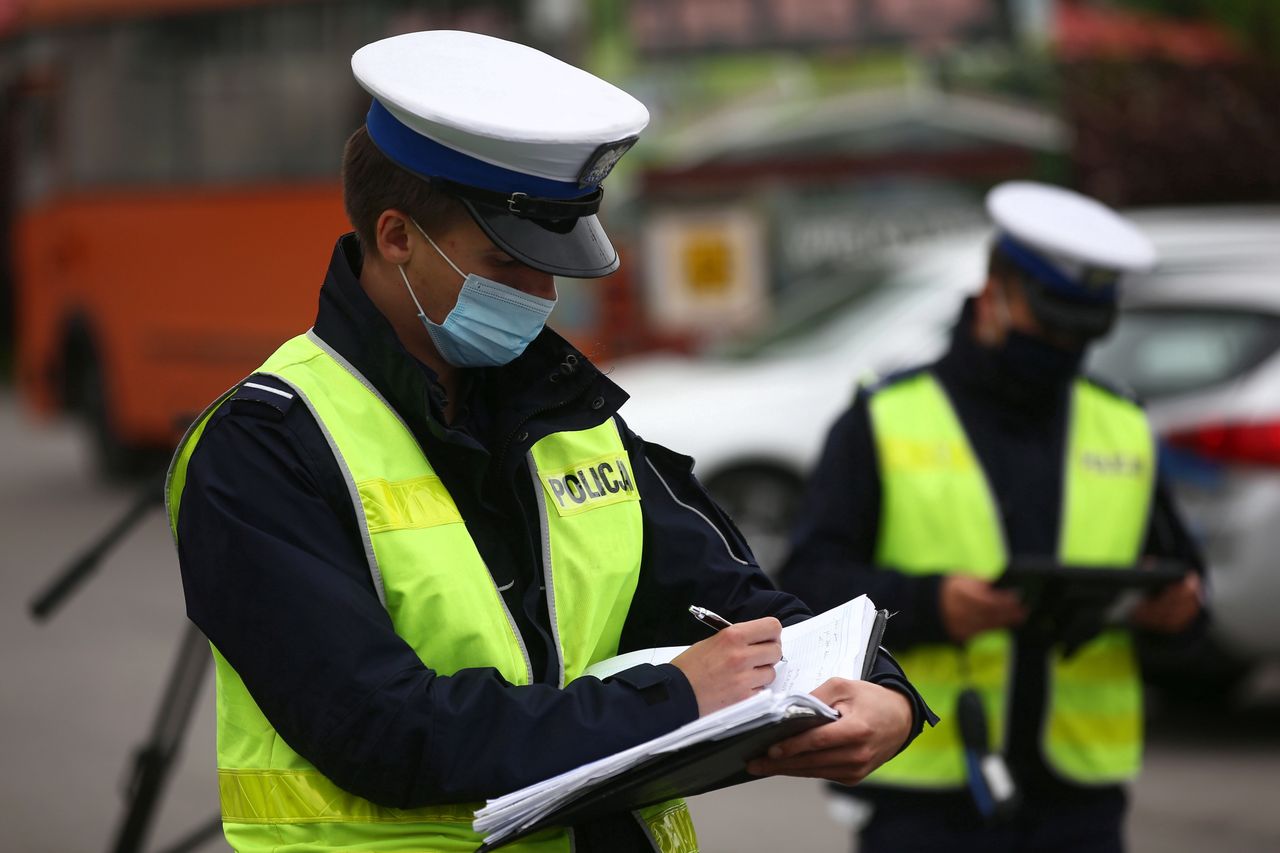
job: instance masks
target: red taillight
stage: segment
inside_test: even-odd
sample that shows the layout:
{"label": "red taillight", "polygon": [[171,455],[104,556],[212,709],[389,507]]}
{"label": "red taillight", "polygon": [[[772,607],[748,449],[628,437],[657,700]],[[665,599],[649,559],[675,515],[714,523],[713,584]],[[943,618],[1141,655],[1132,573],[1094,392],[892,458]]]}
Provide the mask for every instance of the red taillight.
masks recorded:
{"label": "red taillight", "polygon": [[1231,463],[1280,466],[1280,422],[1215,424],[1194,429],[1174,432],[1167,435],[1164,440],[1172,447],[1193,452],[1203,457],[1217,461]]}

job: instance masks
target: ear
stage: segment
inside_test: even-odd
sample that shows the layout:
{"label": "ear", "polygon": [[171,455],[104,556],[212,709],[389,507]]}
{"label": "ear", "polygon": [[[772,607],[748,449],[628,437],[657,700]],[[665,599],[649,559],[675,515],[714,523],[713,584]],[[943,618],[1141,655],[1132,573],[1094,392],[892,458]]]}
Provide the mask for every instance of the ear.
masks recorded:
{"label": "ear", "polygon": [[378,254],[389,263],[398,266],[405,264],[410,260],[412,253],[408,232],[410,225],[409,217],[399,210],[389,209],[382,212],[377,220],[375,232]]}
{"label": "ear", "polygon": [[995,277],[988,276],[982,288],[978,293],[975,300],[975,313],[980,325],[995,319],[995,301],[996,297],[995,290],[1002,285]]}
{"label": "ear", "polygon": [[973,332],[978,341],[985,344],[994,343],[1001,328],[1001,323],[995,302],[998,297],[996,289],[1002,287],[1002,283],[994,277],[989,275],[982,289],[976,296],[974,305]]}

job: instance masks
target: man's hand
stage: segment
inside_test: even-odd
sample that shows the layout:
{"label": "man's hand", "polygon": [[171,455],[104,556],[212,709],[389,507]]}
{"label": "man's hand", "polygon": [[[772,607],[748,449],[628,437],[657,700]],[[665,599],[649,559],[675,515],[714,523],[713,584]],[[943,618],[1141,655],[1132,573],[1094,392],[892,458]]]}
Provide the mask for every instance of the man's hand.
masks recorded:
{"label": "man's hand", "polygon": [[913,716],[911,703],[903,693],[866,682],[832,678],[812,692],[841,713],[840,719],[782,741],[770,748],[767,757],[750,762],[746,770],[755,775],[782,775],[820,778],[848,785],[855,784],[898,752],[911,731]]}
{"label": "man's hand", "polygon": [[948,575],[941,580],[939,609],[944,628],[953,641],[963,643],[976,635],[987,631],[1018,626],[1027,618],[1027,611],[1015,591],[999,589],[980,579],[963,575]]}
{"label": "man's hand", "polygon": [[781,659],[781,623],[774,616],[735,624],[718,632],[712,637],[695,644],[672,661],[684,674],[694,689],[700,717],[747,698],[772,683],[775,677],[774,665]]}
{"label": "man's hand", "polygon": [[1140,601],[1131,612],[1130,621],[1134,627],[1160,633],[1177,633],[1188,627],[1196,616],[1202,605],[1202,585],[1198,575],[1189,572],[1179,583],[1170,584],[1155,594]]}

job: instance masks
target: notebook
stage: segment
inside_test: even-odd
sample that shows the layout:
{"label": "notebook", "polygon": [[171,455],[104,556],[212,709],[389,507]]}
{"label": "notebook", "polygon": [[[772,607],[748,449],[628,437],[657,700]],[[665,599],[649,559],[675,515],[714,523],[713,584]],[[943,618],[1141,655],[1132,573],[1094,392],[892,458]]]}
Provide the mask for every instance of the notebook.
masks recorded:
{"label": "notebook", "polygon": [[[871,671],[888,616],[863,595],[819,615],[782,629],[782,650],[785,660],[777,665],[777,676],[771,688],[651,740],[490,801],[476,813],[473,828],[486,837],[481,851],[490,850],[550,826],[570,825],[607,814],[637,809],[676,797],[689,796],[755,779],[744,770],[747,762],[764,754],[773,743],[838,718],[838,713],[809,693],[831,677],[863,678]],[[611,658],[589,667],[583,677],[605,677],[643,663],[658,664],[670,662],[688,647],[651,648]]]}

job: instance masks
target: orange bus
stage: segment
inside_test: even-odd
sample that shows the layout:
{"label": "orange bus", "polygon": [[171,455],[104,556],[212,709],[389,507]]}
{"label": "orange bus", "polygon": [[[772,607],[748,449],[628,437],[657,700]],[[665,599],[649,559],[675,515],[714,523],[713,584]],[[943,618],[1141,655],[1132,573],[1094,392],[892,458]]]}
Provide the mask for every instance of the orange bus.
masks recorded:
{"label": "orange bus", "polygon": [[366,41],[413,29],[458,28],[520,39],[522,3],[517,0],[275,0],[0,0],[0,158],[0,233],[9,232],[17,334],[16,379],[25,407],[46,417],[69,411],[83,416],[91,428],[99,469],[110,476],[128,473],[174,446],[186,424],[215,396],[257,366],[281,340],[306,329],[335,237],[347,229],[337,178],[343,141],[362,121],[369,102],[350,78],[348,56]]}

